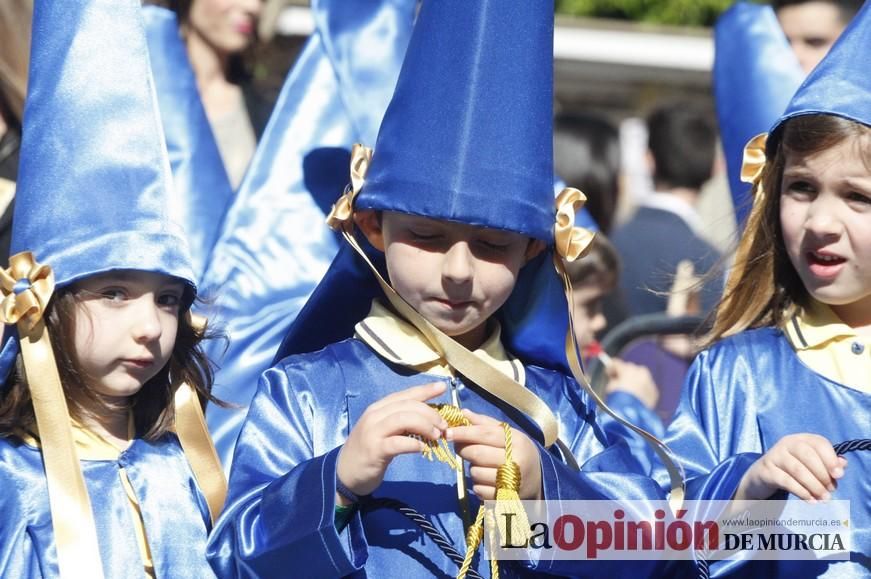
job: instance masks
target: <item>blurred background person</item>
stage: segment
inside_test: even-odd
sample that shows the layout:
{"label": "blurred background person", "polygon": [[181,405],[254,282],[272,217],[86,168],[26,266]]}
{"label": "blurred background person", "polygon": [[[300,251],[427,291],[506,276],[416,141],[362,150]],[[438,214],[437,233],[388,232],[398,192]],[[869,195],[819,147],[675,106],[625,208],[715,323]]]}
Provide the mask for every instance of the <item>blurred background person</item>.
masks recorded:
{"label": "blurred background person", "polygon": [[771,4],[790,45],[796,54],[803,70],[807,74],[821,61],[862,5],[863,0],[772,0]]}
{"label": "blurred background person", "polygon": [[584,207],[602,232],[608,233],[612,227],[619,196],[620,151],[619,132],[616,126],[604,116],[592,113],[560,113],[554,119],[554,155],[555,171],[568,185],[579,189],[588,197]]}
{"label": "blurred background person", "polygon": [[[624,266],[620,286],[623,310],[629,316],[667,311],[669,295],[681,262],[688,261],[692,264],[695,275],[699,276],[710,270],[720,258],[719,252],[703,238],[701,222],[696,208],[702,186],[712,177],[714,167],[717,135],[711,116],[690,103],[675,101],[657,108],[647,118],[649,161],[652,169],[654,192],[643,199],[639,207],[627,222],[616,228],[611,238],[618,251]],[[715,305],[721,289],[717,283],[707,283],[700,297],[700,311],[682,313],[700,313],[709,311]]]}
{"label": "blurred background person", "polygon": [[15,184],[17,180],[21,129],[26,91],[30,44],[30,34],[33,5],[32,0],[3,0],[0,4],[0,264],[5,269],[8,265],[13,213]]}
{"label": "blurred background person", "polygon": [[263,6],[263,0],[167,0],[160,3],[168,6],[176,12],[182,36],[185,42],[189,59],[194,72],[202,101],[232,186],[237,189],[248,166],[270,115],[273,104],[252,88],[252,73],[244,58],[255,42],[258,22]]}

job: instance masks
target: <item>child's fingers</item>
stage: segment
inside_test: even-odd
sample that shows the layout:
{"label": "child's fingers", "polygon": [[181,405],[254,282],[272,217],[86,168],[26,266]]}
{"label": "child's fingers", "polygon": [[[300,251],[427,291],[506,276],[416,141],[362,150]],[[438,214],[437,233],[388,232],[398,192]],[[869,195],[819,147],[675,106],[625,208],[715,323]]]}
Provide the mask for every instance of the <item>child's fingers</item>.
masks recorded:
{"label": "child's fingers", "polygon": [[375,422],[371,431],[373,436],[384,439],[391,436],[413,434],[432,440],[439,438],[443,432],[438,427],[438,422],[421,412],[401,409],[395,412],[390,413],[382,420]]}
{"label": "child's fingers", "polygon": [[497,469],[492,467],[472,466],[470,469],[470,475],[474,485],[482,485],[495,487],[496,483]]}
{"label": "child's fingers", "polygon": [[817,435],[810,435],[807,439],[808,445],[812,447],[815,451],[827,472],[831,478],[840,478],[834,474],[840,469],[840,476],[844,475],[841,461],[835,452],[831,442],[824,437]]}
{"label": "child's fingers", "polygon": [[796,496],[804,501],[816,502],[816,500],[812,494],[804,486],[804,485],[791,476],[787,472],[781,471],[775,478],[775,484],[787,492]]}
{"label": "child's fingers", "polygon": [[463,413],[473,425],[486,425],[501,426],[501,422],[487,415],[474,412],[468,409],[463,409]]}
{"label": "child's fingers", "polygon": [[829,494],[825,486],[811,471],[802,461],[790,453],[781,460],[780,469],[788,475],[791,479],[799,484],[805,492],[800,497],[808,501],[808,498],[819,499],[827,498]]}
{"label": "child's fingers", "polygon": [[383,454],[387,457],[395,457],[402,454],[406,454],[419,453],[423,451],[425,444],[419,440],[406,436],[391,436],[383,440],[382,449]]}
{"label": "child's fingers", "polygon": [[846,458],[842,456],[838,456],[838,464],[835,468],[833,472],[833,477],[837,479],[843,477],[846,468],[848,464],[848,462]]}
{"label": "child's fingers", "polygon": [[485,485],[473,485],[473,490],[476,495],[482,500],[494,500],[496,497],[496,490],[495,486]]}
{"label": "child's fingers", "polygon": [[446,439],[459,445],[468,444],[478,444],[491,446],[500,448],[504,448],[505,442],[505,434],[504,429],[500,424],[496,423],[495,425],[478,425],[454,427],[448,428],[446,432]]}
{"label": "child's fingers", "polygon": [[428,384],[407,388],[407,389],[392,393],[373,403],[369,408],[374,410],[394,402],[402,400],[414,400],[422,402],[430,399],[444,392],[446,387],[445,382],[434,382]]}
{"label": "child's fingers", "polygon": [[476,444],[455,447],[459,456],[474,466],[497,468],[503,464],[505,460],[505,454],[504,449],[486,445]]}
{"label": "child's fingers", "polygon": [[[391,423],[392,417],[401,413],[408,413],[418,415],[429,421],[432,425],[440,430],[440,435],[448,426],[447,421],[434,409],[430,406],[422,402],[416,400],[400,399],[376,409],[367,411],[368,415],[367,420],[375,424],[384,425],[390,427],[395,425]],[[393,427],[392,432],[401,432]]]}
{"label": "child's fingers", "polygon": [[[812,443],[792,448],[790,450],[791,455],[798,460],[827,491],[834,491],[834,481],[825,460],[829,458],[833,464],[837,464],[837,458],[832,449],[831,445],[828,445],[828,449],[831,453],[831,458],[820,453],[823,449]],[[809,487],[808,487],[819,499],[823,496]]]}

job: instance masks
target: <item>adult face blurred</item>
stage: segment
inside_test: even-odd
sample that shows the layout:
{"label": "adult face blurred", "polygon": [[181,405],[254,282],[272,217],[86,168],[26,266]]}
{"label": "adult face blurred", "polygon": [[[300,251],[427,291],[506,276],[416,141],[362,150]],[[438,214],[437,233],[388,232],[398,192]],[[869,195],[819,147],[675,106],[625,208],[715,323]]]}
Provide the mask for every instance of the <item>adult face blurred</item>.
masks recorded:
{"label": "adult face blurred", "polygon": [[820,62],[843,31],[847,23],[843,21],[839,8],[833,3],[822,1],[812,1],[799,4],[784,6],[778,10],[777,17],[784,32],[804,71],[808,73]]}
{"label": "adult face blurred", "polygon": [[263,0],[193,0],[188,15],[188,26],[191,31],[198,35],[218,52],[224,55],[231,55],[245,50],[253,42],[257,24],[262,8]]}

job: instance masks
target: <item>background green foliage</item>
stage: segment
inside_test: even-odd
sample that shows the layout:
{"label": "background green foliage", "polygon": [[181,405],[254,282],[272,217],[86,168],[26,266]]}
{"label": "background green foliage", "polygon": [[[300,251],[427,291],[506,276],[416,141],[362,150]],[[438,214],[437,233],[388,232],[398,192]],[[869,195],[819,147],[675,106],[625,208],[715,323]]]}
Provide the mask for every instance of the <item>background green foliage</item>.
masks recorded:
{"label": "background green foliage", "polygon": [[729,7],[735,0],[555,0],[557,12],[577,16],[613,18],[662,24],[692,26],[711,26],[719,14]]}

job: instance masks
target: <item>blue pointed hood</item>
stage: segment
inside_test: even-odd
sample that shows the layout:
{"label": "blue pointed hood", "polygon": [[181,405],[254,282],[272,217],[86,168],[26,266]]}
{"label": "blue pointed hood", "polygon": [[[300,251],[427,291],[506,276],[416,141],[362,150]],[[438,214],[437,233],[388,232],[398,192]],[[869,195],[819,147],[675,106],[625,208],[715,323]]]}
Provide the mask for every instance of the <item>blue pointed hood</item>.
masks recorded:
{"label": "blue pointed hood", "polygon": [[717,22],[715,28],[715,57],[713,75],[714,92],[720,131],[726,162],[730,188],[738,223],[743,224],[751,208],[750,185],[740,180],[744,147],[751,138],[766,131],[783,113],[788,103],[804,76],[799,63],[784,34],[771,7],[743,2],[739,2],[726,11]]}
{"label": "blue pointed hood", "polygon": [[773,151],[779,136],[779,130],[788,119],[804,115],[825,114],[843,117],[867,125],[871,125],[871,76],[868,72],[871,49],[871,2],[866,2],[824,58],[801,85],[790,102],[785,112],[771,130],[766,147],[769,153]]}
{"label": "blue pointed hood", "polygon": [[423,2],[393,98],[384,117],[363,188],[354,203],[357,209],[390,210],[467,223],[478,226],[510,230],[551,242],[554,222],[552,144],[553,54],[553,1],[533,0],[508,3],[498,0],[441,0]]}
{"label": "blue pointed hood", "polygon": [[[392,210],[518,232],[552,243],[555,218],[553,187],[551,98],[552,94],[553,4],[535,0],[506,8],[506,2],[488,1],[471,4],[452,0],[424,1],[394,96],[384,120],[363,185],[353,204],[358,209]],[[522,267],[515,289],[499,313],[506,347],[525,362],[568,371],[564,342],[569,323],[566,300],[549,251]],[[330,343],[353,335],[353,326],[367,314],[371,300],[383,295],[367,265],[350,247],[343,247],[287,334],[276,359],[296,353],[314,351]],[[363,247],[376,267],[384,272],[384,256],[364,243]],[[481,70],[466,70],[477,65]]]}
{"label": "blue pointed hood", "polygon": [[173,12],[157,6],[143,6],[143,13],[150,59],[171,168],[180,222],[184,227],[190,248],[194,270],[199,277],[204,271],[210,254],[217,239],[221,222],[234,194],[203,106],[185,46],[180,36],[177,19]]}
{"label": "blue pointed hood", "polygon": [[133,269],[161,273],[179,278],[196,288],[185,233],[174,221],[172,180],[154,94],[139,0],[78,0],[70,2],[42,1],[35,4],[27,102],[24,118],[11,252],[33,251],[36,261],[53,267],[57,289],[86,276],[118,269]]}

